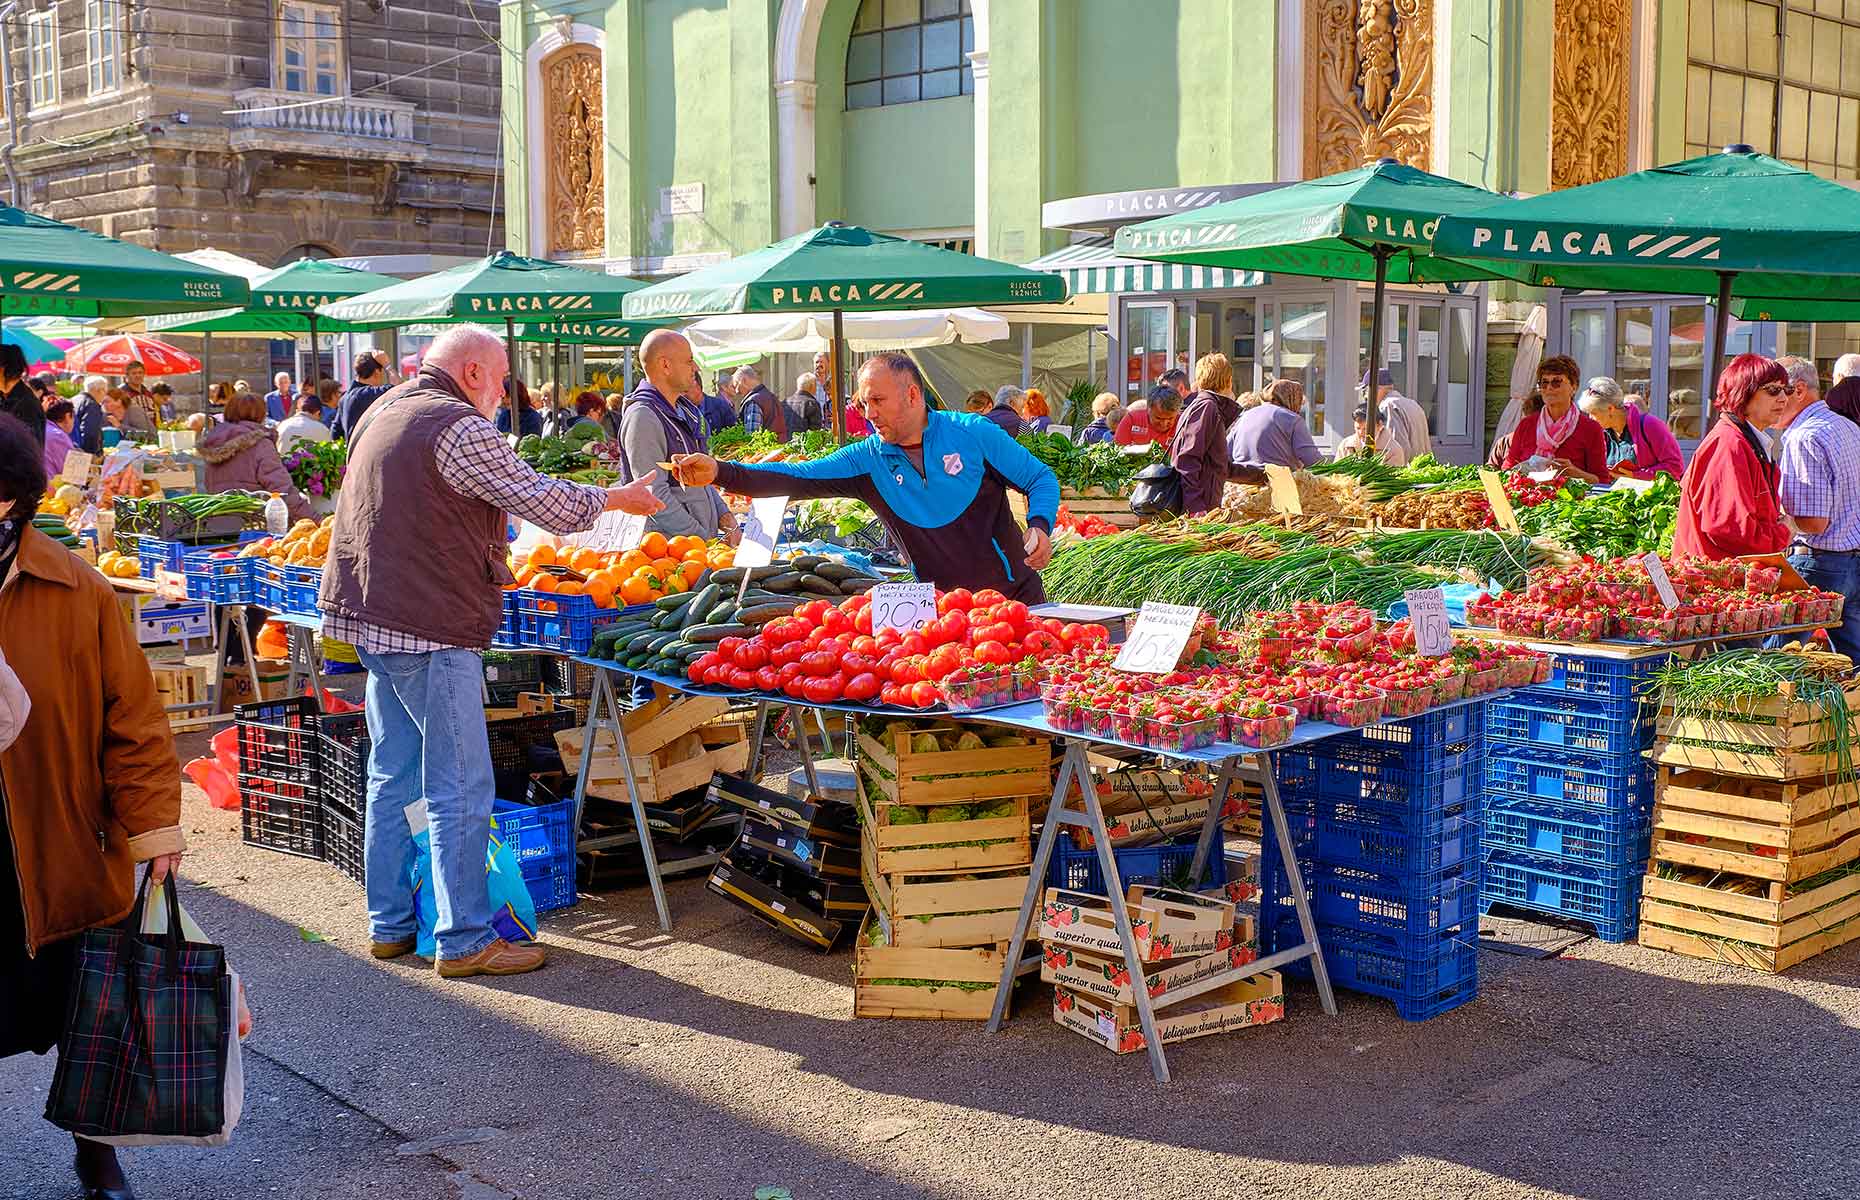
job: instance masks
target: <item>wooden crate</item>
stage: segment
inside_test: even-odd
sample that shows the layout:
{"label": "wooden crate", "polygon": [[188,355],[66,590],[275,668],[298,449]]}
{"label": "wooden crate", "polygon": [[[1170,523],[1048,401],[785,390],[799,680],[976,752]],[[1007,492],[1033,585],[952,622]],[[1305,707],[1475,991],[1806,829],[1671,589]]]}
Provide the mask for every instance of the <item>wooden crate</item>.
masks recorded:
{"label": "wooden crate", "polygon": [[980,871],[970,880],[936,875],[882,874],[876,870],[876,850],[868,839],[862,843],[861,879],[881,921],[887,925],[891,944],[901,947],[956,947],[988,945],[1011,940],[1018,911],[1031,877],[1026,867]]}
{"label": "wooden crate", "polygon": [[[1820,705],[1800,699],[1792,685],[1784,683],[1775,696],[1720,712],[1678,714],[1670,706],[1662,710],[1657,720],[1655,757],[1662,765],[1695,768],[1718,773],[1777,780],[1807,779],[1826,775],[1840,769],[1836,755],[1821,748],[1835,738]],[[1850,714],[1860,714],[1860,688],[1849,688],[1846,693]],[[1856,728],[1850,715],[1850,735]]]}
{"label": "wooden crate", "polygon": [[151,669],[157,694],[163,707],[186,706],[205,706],[208,702],[210,675],[208,668],[181,664],[173,665],[152,665]]}
{"label": "wooden crate", "polygon": [[[985,1020],[991,1015],[1006,962],[1006,944],[961,948],[939,948],[887,945],[881,936],[875,940],[870,917],[857,942],[855,961],[854,1018],[888,1018]],[[893,984],[878,982],[889,979],[934,980],[989,986],[968,988]]]}
{"label": "wooden crate", "polygon": [[[1062,489],[1060,498],[1070,514],[1076,517],[1094,515],[1120,529],[1136,528],[1141,522],[1141,518],[1131,511],[1129,496],[1105,495],[1101,490],[1089,495],[1069,489]],[[1020,492],[1009,490],[1008,497],[1011,512],[1017,522],[1024,527],[1027,519],[1027,500]]]}
{"label": "wooden crate", "polygon": [[[661,804],[690,789],[706,787],[717,773],[738,773],[747,767],[752,747],[742,726],[733,724],[710,724],[681,731],[696,733],[704,748],[700,753],[678,758],[668,745],[649,753],[636,753],[631,757],[635,780],[642,803]],[[626,803],[625,775],[612,733],[602,730],[589,765],[588,795]],[[566,771],[572,775],[578,770],[584,742],[584,729],[578,727],[559,731],[554,736]]]}
{"label": "wooden crate", "polygon": [[1711,772],[1661,767],[1654,819],[1652,860],[1738,875],[1767,882],[1793,883],[1860,860],[1860,784],[1825,778],[1810,780],[1761,780]]}
{"label": "wooden crate", "polygon": [[1702,869],[1685,871],[1685,878],[1668,877],[1682,868],[1656,866],[1644,881],[1639,940],[1643,946],[1776,973],[1860,937],[1860,873],[1843,875],[1812,888],[1791,891],[1782,883],[1720,877]]}
{"label": "wooden crate", "polygon": [[683,698],[660,690],[650,702],[620,716],[630,749],[636,755],[650,754],[664,747],[686,733],[724,717],[729,711],[729,702],[721,697],[703,696]]}
{"label": "wooden crate", "polygon": [[[917,806],[971,803],[978,800],[1018,797],[1049,797],[1052,789],[1052,742],[1046,738],[1021,738],[1014,744],[971,750],[923,752],[910,750],[907,733],[898,733],[894,745],[864,732],[859,735],[860,756],[878,768],[880,794],[872,797],[874,804],[907,804]],[[941,732],[953,726],[922,725],[911,732]]]}
{"label": "wooden crate", "polygon": [[[1032,861],[1029,803],[1026,797],[1000,798],[989,803],[1008,805],[1008,815],[964,820],[892,824],[898,805],[875,802],[865,771],[855,774],[855,794],[862,824],[862,840],[874,847],[877,871],[884,874],[968,872],[983,868],[1023,866]],[[954,801],[935,807],[948,811]]]}

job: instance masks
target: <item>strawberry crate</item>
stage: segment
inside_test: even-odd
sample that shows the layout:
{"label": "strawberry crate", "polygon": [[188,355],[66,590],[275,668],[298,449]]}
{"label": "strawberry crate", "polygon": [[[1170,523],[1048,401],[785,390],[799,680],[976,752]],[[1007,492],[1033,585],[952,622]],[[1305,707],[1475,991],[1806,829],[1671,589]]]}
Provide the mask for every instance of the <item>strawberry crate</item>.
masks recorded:
{"label": "strawberry crate", "polygon": [[1552,678],[1547,684],[1531,690],[1538,692],[1562,691],[1583,694],[1597,698],[1624,701],[1637,701],[1646,690],[1649,682],[1671,659],[1671,655],[1659,654],[1632,659],[1558,654],[1552,656]]}

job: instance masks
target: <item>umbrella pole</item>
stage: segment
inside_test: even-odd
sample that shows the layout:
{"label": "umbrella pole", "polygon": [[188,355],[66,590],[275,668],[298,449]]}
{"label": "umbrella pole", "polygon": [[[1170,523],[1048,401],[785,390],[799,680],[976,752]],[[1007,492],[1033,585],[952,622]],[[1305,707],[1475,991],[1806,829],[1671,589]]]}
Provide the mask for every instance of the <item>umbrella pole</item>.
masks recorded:
{"label": "umbrella pole", "polygon": [[510,382],[508,397],[511,415],[510,434],[515,437],[521,438],[519,390],[516,385],[519,380],[517,354],[513,320],[506,318],[506,342],[508,371]]}
{"label": "umbrella pole", "polygon": [[836,308],[833,312],[833,346],[831,351],[829,368],[832,378],[830,399],[833,411],[834,430],[837,444],[844,445],[846,440],[846,393],[843,383],[843,375],[845,347],[843,328],[843,310]]}
{"label": "umbrella pole", "polygon": [[211,413],[212,380],[211,375],[212,353],[212,333],[208,332],[203,335],[202,371],[202,412]]}
{"label": "umbrella pole", "polygon": [[1369,362],[1367,377],[1367,420],[1365,444],[1369,457],[1374,458],[1379,414],[1378,384],[1382,360],[1382,330],[1384,314],[1388,257],[1392,252],[1389,247],[1378,244],[1372,251],[1375,262]]}
{"label": "umbrella pole", "polygon": [[555,388],[555,400],[559,407],[567,400],[567,391],[562,382],[560,357],[561,349],[561,341],[558,337],[553,343],[551,358],[552,384]]}
{"label": "umbrella pole", "polygon": [[320,358],[320,348],[317,329],[317,317],[313,310],[307,317],[312,363],[313,394],[320,396],[322,380]]}
{"label": "umbrella pole", "polygon": [[1716,384],[1725,360],[1731,302],[1731,288],[1735,273],[1721,271],[1717,273],[1718,285],[1714,318],[1714,337],[1711,353],[1711,368],[1703,403],[1705,410],[1710,411],[1716,391]]}

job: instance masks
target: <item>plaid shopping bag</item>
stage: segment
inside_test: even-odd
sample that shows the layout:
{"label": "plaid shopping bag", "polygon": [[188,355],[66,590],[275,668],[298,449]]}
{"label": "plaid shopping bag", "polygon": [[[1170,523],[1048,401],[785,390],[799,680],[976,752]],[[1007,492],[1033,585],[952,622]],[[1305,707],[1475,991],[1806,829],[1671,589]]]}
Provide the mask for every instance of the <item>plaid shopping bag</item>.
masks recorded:
{"label": "plaid shopping bag", "polygon": [[140,933],[149,882],[145,873],[133,912],[121,924],[86,931],[77,950],[70,1008],[46,1111],[46,1120],[77,1135],[92,1137],[131,1135],[202,1137],[220,1133],[223,1123],[228,1034],[236,1018],[230,976],[221,946],[184,941],[175,887],[161,888],[169,909],[166,932],[154,935]]}

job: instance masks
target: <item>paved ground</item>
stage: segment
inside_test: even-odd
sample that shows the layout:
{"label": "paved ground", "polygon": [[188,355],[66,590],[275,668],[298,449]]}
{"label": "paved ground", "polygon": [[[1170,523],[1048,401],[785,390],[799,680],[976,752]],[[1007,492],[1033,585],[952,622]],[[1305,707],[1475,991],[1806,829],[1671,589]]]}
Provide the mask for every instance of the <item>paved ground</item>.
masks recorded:
{"label": "paved ground", "polygon": [[[323,866],[241,846],[235,814],[214,811],[189,788],[184,900],[247,978],[258,1027],[248,1043],[247,1111],[234,1146],[222,1151],[140,1151],[125,1155],[140,1196],[224,1200],[270,1196],[569,1200],[629,1197],[748,1200],[753,1197],[940,1198],[1508,1197],[1849,1198],[1860,1194],[1860,1116],[1851,1100],[1860,1061],[1860,945],[1821,957],[1779,980],[1634,948],[1587,943],[1559,961],[1485,955],[1481,1000],[1423,1025],[1400,1022],[1387,1003],[1343,993],[1340,1017],[1325,1019],[1308,986],[1293,986],[1284,1023],[1174,1047],[1172,1086],[1154,1086],[1141,1056],[1118,1059],[1050,1023],[1045,987],[1035,984],[1000,1037],[967,1023],[852,1021],[849,953],[824,957],[783,939],[689,880],[671,885],[677,934],[659,937],[644,888],[594,898],[544,924],[552,965],[535,975],[489,984],[443,982],[419,967],[370,961],[360,889]],[[49,1060],[0,1062],[1,1197],[72,1197],[68,1139],[41,1120]]]}

